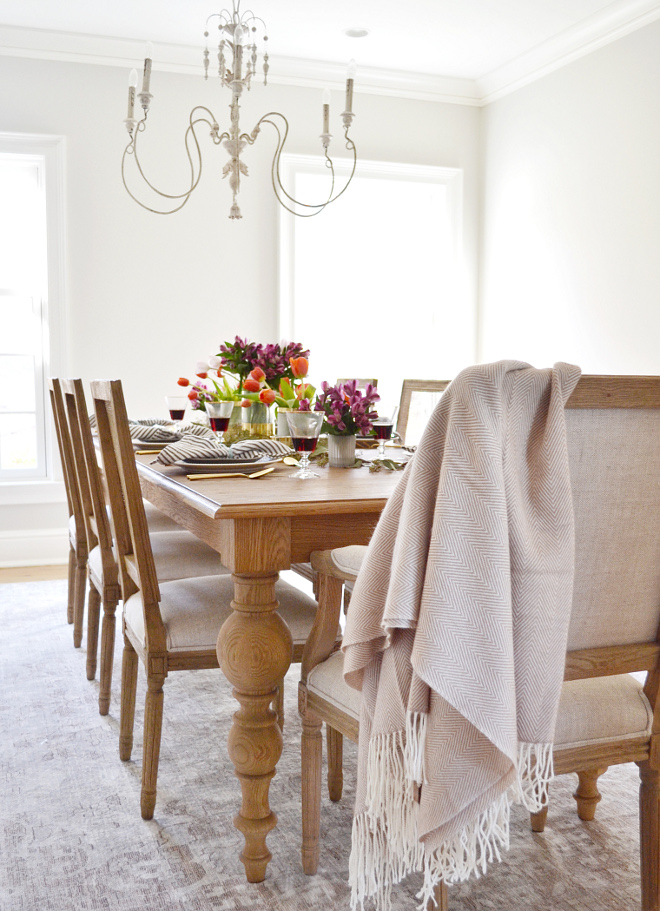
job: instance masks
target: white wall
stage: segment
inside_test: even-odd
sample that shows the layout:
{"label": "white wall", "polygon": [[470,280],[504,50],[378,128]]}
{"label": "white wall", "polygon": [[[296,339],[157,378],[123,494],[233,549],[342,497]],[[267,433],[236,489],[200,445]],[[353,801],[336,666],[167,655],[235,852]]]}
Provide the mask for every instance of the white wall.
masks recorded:
{"label": "white wall", "polygon": [[484,196],[480,358],[485,361],[514,356],[541,367],[562,359],[580,364],[584,372],[660,374],[660,25],[658,21],[488,106],[484,111]]}
{"label": "white wall", "polygon": [[[232,194],[221,176],[226,153],[207,148],[202,183],[183,212],[163,218],[136,207],[122,187],[119,166],[127,135],[122,121],[126,113],[127,72],[118,68],[0,57],[0,131],[65,135],[67,144],[66,218],[68,359],[61,372],[84,378],[121,377],[131,415],[162,414],[164,394],[176,391],[175,377],[191,374],[195,361],[217,351],[220,342],[238,333],[262,341],[277,340],[278,207],[270,185],[269,162],[275,142],[266,130],[245,157],[251,174],[244,182],[240,200],[244,218],[238,223],[227,219]],[[480,125],[479,108],[355,94],[353,135],[362,158],[464,168],[464,240],[471,306],[476,306]],[[228,121],[228,94],[220,92],[217,80],[154,72],[152,79],[153,98],[143,156],[174,193],[186,183],[183,134],[191,106],[208,103],[224,128]],[[271,86],[254,88],[244,100],[244,125],[250,128],[268,110],[281,110],[290,117],[291,131],[288,151],[316,155],[319,145],[321,94],[318,90]],[[37,527],[34,509],[17,505],[0,507],[0,565],[3,561],[3,543],[15,528],[26,532]],[[40,507],[40,528],[65,527],[63,503]],[[333,92],[334,132],[338,137],[342,96]]]}

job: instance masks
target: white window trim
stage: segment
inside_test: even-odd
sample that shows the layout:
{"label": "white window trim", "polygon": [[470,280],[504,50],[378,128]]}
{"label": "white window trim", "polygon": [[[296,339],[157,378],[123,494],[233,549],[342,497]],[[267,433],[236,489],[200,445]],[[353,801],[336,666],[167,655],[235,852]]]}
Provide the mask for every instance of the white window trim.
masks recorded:
{"label": "white window trim", "polygon": [[[448,208],[450,212],[454,229],[452,238],[459,276],[462,272],[463,202],[463,170],[458,168],[365,160],[358,160],[355,177],[378,177],[382,175],[414,181],[439,183],[446,187]],[[297,217],[281,208],[280,213],[278,261],[280,265],[279,284],[279,337],[292,340],[296,334],[293,305],[294,259],[295,255],[294,232]],[[294,188],[296,173],[328,173],[323,156],[282,154],[280,171],[282,182],[287,189]],[[350,173],[353,160],[332,158],[339,188]],[[316,217],[324,217],[322,213]]]}
{"label": "white window trim", "polygon": [[[65,252],[65,137],[40,134],[0,133],[0,152],[18,154],[31,154],[44,156],[46,192],[47,232],[48,298],[45,309],[43,324],[45,328],[43,373],[45,387],[47,378],[53,375],[62,375],[67,361],[66,341]],[[47,479],[0,482],[0,505],[15,505],[65,501],[65,495],[47,389],[44,388],[46,418],[46,453]]]}

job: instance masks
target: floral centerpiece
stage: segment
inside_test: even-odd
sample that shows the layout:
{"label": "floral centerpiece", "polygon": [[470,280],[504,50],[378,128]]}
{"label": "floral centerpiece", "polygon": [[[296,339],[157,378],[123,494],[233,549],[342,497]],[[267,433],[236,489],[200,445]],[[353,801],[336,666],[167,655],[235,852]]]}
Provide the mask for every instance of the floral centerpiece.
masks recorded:
{"label": "floral centerpiece", "polygon": [[372,422],[378,419],[378,415],[373,406],[380,398],[374,386],[368,384],[364,393],[357,389],[357,380],[352,380],[346,383],[330,386],[325,380],[321,385],[321,392],[316,399],[314,410],[324,412],[324,420],[322,431],[331,435],[369,435],[372,430]]}
{"label": "floral centerpiece", "polygon": [[250,342],[237,336],[233,343],[226,342],[220,346],[219,356],[222,369],[237,377],[239,396],[243,390],[246,380],[255,368],[260,368],[258,375],[269,388],[277,390],[282,379],[294,380],[295,376],[291,362],[301,358],[308,359],[310,350],[305,350],[300,343],[263,344]]}
{"label": "floral centerpiece", "polygon": [[372,423],[379,418],[374,406],[380,398],[373,385],[368,384],[364,393],[357,389],[357,382],[353,380],[346,383],[333,386],[324,381],[313,410],[322,412],[324,416],[322,431],[328,434],[328,454],[330,467],[352,467],[355,463],[355,442],[357,434],[368,435],[372,430]]}

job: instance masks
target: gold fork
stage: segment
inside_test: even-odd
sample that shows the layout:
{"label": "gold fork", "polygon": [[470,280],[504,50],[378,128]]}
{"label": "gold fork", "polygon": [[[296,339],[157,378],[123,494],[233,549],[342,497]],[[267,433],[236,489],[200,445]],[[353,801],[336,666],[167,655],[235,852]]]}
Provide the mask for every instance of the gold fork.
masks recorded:
{"label": "gold fork", "polygon": [[223,478],[229,478],[242,477],[250,479],[257,479],[275,470],[275,466],[272,466],[253,473],[233,472],[209,474],[203,474],[187,475],[188,480],[216,479]]}

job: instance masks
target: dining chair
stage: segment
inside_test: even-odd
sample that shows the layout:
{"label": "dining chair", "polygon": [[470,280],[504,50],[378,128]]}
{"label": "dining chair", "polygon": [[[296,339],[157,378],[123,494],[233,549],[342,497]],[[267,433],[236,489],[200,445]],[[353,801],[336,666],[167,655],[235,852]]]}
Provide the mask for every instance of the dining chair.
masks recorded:
{"label": "dining chair", "polygon": [[47,381],[65,487],[68,511],[68,530],[69,548],[68,573],[67,622],[73,625],[73,641],[76,648],[80,647],[82,639],[88,554],[87,533],[85,521],[85,511],[92,508],[88,502],[83,505],[83,494],[78,483],[78,473],[73,452],[71,439],[68,428],[59,378],[51,377]]}
{"label": "dining chair", "polygon": [[[582,376],[566,407],[567,438],[575,521],[575,580],[564,677],[554,740],[554,774],[578,773],[576,797],[580,819],[591,819],[599,798],[596,780],[609,765],[636,762],[641,778],[639,802],[642,911],[657,911],[660,906],[660,712],[656,713],[660,676],[660,523],[660,377]],[[299,704],[303,725],[302,743],[303,869],[311,875],[318,865],[321,791],[321,725],[324,720],[328,731],[328,781],[330,800],[340,800],[342,788],[341,749],[343,735],[358,742],[360,695],[343,681],[343,654],[332,650],[329,633],[339,616],[343,582],[357,579],[365,548],[354,547],[314,553],[310,561],[318,574],[319,611],[302,660]],[[542,832],[548,808],[532,816],[532,829]],[[442,882],[436,894],[442,908],[447,908],[447,893]],[[643,686],[631,673],[647,672]]]}
{"label": "dining chair", "polygon": [[[88,635],[87,640],[87,678],[94,679],[96,673],[100,606],[104,605],[101,631],[99,709],[100,715],[108,715],[110,705],[115,635],[115,612],[121,593],[111,525],[111,513],[107,505],[104,485],[93,440],[82,381],[78,379],[60,379],[64,411],[64,425],[67,429],[77,470],[79,490],[84,491],[83,502],[89,503],[89,511],[83,511],[87,530],[89,591],[87,610]],[[166,581],[194,576],[229,572],[216,552],[148,504],[145,513],[159,578]],[[106,477],[107,486],[117,485],[117,478]]]}
{"label": "dining chair", "polygon": [[442,394],[449,384],[450,380],[426,380],[404,379],[400,399],[396,432],[404,444],[408,446],[416,446],[430,417]]}
{"label": "dining chair", "polygon": [[[148,532],[121,384],[118,380],[98,381],[91,383],[103,464],[108,484],[123,600],[123,649],[120,726],[120,759],[128,761],[132,753],[138,658],[144,663],[147,679],[144,720],[141,811],[143,819],[151,819],[154,814],[163,713],[163,685],[169,673],[174,671],[219,668],[216,646],[220,626],[231,615],[234,586],[230,575],[211,575],[160,583]],[[290,628],[293,640],[293,661],[300,661],[305,641],[312,627],[317,607],[316,602],[285,582],[279,581],[274,585],[280,614]]]}

